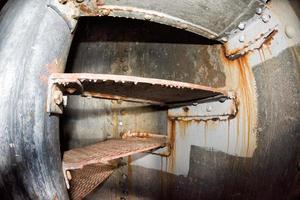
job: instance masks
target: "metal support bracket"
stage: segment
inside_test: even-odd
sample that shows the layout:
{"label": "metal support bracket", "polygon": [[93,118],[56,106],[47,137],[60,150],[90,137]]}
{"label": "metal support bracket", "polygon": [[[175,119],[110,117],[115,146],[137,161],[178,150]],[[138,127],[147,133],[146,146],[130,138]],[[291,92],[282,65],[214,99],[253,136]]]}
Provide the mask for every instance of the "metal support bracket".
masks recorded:
{"label": "metal support bracket", "polygon": [[270,37],[277,32],[278,27],[278,23],[275,18],[267,7],[262,8],[258,8],[256,15],[252,18],[245,22],[241,22],[236,29],[230,32],[228,37],[228,41],[229,42],[225,43],[226,56],[230,58],[230,59],[234,59],[250,51],[260,48],[268,39]]}
{"label": "metal support bracket", "polygon": [[221,121],[230,119],[235,117],[238,111],[238,108],[236,98],[234,93],[233,93],[226,98],[221,98],[217,101],[213,101],[201,103],[195,105],[182,107],[178,108],[173,108],[168,110],[168,117],[173,120],[182,121],[200,121],[215,120],[219,120]]}

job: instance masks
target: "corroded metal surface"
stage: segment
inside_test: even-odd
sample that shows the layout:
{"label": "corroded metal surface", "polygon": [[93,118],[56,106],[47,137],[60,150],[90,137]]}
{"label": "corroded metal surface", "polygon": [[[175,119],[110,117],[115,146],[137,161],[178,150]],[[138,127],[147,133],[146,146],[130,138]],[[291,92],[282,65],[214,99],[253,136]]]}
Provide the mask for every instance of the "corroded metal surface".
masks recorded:
{"label": "corroded metal surface", "polygon": [[[187,83],[175,81],[158,79],[129,76],[116,75],[100,74],[74,73],[70,74],[64,73],[53,73],[50,78],[49,85],[48,104],[47,111],[51,113],[60,113],[60,109],[55,107],[61,106],[63,94],[68,95],[76,95],[80,94],[86,97],[92,97],[106,99],[111,99],[146,103],[160,105],[172,105],[191,104],[200,100],[216,97],[218,96],[226,98],[227,93],[226,90],[220,88],[218,89],[191,83]],[[60,92],[57,88],[58,88],[62,91]]]}
{"label": "corroded metal surface", "polygon": [[71,200],[80,200],[84,198],[87,195],[94,189],[109,177],[113,172],[115,168],[116,167],[110,166],[112,165],[99,164],[96,164],[92,165],[86,166],[82,169],[72,170],[71,173],[71,177],[69,193],[70,197]]}
{"label": "corroded metal surface", "polygon": [[[220,39],[223,34],[229,31],[241,21],[248,19],[255,14],[255,9],[264,6],[263,2],[258,0],[247,0],[243,1],[233,0],[226,0],[216,3],[212,1],[193,0],[185,1],[176,0],[172,2],[173,6],[170,7],[170,2],[167,0],[162,0],[158,2],[149,0],[143,0],[139,1],[131,0],[122,1],[114,0],[96,0],[86,1],[66,0],[60,3],[58,0],[51,0],[48,5],[55,10],[67,23],[71,30],[74,30],[78,18],[82,16],[103,16],[122,17],[152,21],[187,30],[209,38],[216,38]],[[206,13],[203,15],[199,15],[199,13]]]}
{"label": "corroded metal surface", "polygon": [[242,55],[250,51],[261,48],[261,47],[272,35],[278,31],[278,23],[270,9],[266,8],[259,12],[253,17],[246,22],[241,22],[237,28],[237,29],[233,30],[229,37],[229,41],[224,44],[226,50],[225,52],[227,56],[233,59]]}
{"label": "corroded metal surface", "polygon": [[112,139],[81,148],[72,149],[68,151],[64,152],[62,164],[63,171],[67,188],[71,188],[68,179],[68,170],[80,169],[88,165],[100,163],[106,163],[109,161],[134,154],[144,152],[163,147],[167,145],[167,139],[165,136],[147,133],[133,133],[124,135],[124,139]]}
{"label": "corroded metal surface", "polygon": [[238,106],[235,97],[227,99],[225,98],[220,100],[223,100],[221,101],[217,101],[202,103],[197,105],[187,106],[177,108],[173,108],[168,110],[168,117],[171,119],[175,119],[179,121],[194,121],[194,120],[198,121],[219,120],[227,120],[235,117],[238,111]]}
{"label": "corroded metal surface", "polygon": [[63,166],[64,170],[73,169],[77,169],[81,168],[86,165],[97,163],[105,162],[133,154],[150,150],[165,146],[167,141],[165,137],[157,136],[159,137],[149,137],[147,134],[140,137],[131,137],[124,139],[112,139],[82,148],[74,149],[65,152],[63,158]]}

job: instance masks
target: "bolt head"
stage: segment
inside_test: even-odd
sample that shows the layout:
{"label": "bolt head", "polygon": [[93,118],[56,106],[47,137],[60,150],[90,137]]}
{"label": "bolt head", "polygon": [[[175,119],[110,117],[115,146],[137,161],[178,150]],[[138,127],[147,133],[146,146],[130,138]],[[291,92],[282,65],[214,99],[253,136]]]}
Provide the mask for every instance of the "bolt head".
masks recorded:
{"label": "bolt head", "polygon": [[245,40],[245,37],[246,36],[242,35],[239,37],[239,40],[242,44]]}
{"label": "bolt head", "polygon": [[85,1],[83,0],[76,0],[77,3],[81,3]]}
{"label": "bolt head", "polygon": [[151,18],[151,15],[146,14],[144,17],[145,20],[151,20],[152,16]]}
{"label": "bolt head", "polygon": [[213,108],[211,107],[213,106],[207,106],[206,109],[207,112],[211,112]]}
{"label": "bolt head", "polygon": [[256,14],[260,15],[261,13],[262,15],[262,8],[258,7],[257,9],[256,7]]}
{"label": "bolt head", "polygon": [[108,9],[103,9],[102,12],[103,17],[104,16],[108,16],[110,14],[110,10]]}
{"label": "bolt head", "polygon": [[59,90],[55,90],[57,91],[54,91],[53,95],[53,99],[55,103],[55,104],[60,105],[63,101],[63,93]]}
{"label": "bolt head", "polygon": [[58,3],[64,4],[68,1],[66,0],[57,0],[60,2]]}
{"label": "bolt head", "polygon": [[262,21],[265,23],[269,22],[270,16],[268,15],[263,15],[262,17]]}
{"label": "bolt head", "polygon": [[244,30],[246,25],[244,24],[246,23],[240,23],[238,26],[238,27],[240,30]]}
{"label": "bolt head", "polygon": [[122,177],[124,180],[127,179],[128,176],[126,174],[122,174]]}

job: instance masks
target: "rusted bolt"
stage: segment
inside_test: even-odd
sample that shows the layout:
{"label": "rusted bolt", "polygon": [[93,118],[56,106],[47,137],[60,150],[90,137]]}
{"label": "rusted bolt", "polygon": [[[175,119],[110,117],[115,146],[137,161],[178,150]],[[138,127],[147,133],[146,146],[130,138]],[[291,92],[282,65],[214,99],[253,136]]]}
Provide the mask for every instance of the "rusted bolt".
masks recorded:
{"label": "rusted bolt", "polygon": [[188,112],[189,110],[189,108],[187,107],[183,107],[184,112]]}
{"label": "rusted bolt", "polygon": [[246,36],[242,35],[239,37],[239,40],[242,44],[245,40],[245,37]]}
{"label": "rusted bolt", "polygon": [[211,112],[213,108],[211,107],[213,106],[207,106],[206,109],[207,112]]}
{"label": "rusted bolt", "polygon": [[245,23],[243,23],[241,22],[238,26],[238,27],[240,30],[244,30],[245,28]]}
{"label": "rusted bolt", "polygon": [[60,2],[58,3],[64,4],[68,1],[66,0],[57,0]]}
{"label": "rusted bolt", "polygon": [[261,13],[262,15],[262,8],[258,7],[257,9],[256,7],[256,14],[260,15]]}
{"label": "rusted bolt", "polygon": [[102,15],[107,16],[110,14],[110,9],[103,9],[102,11]]}
{"label": "rusted bolt", "polygon": [[57,91],[54,91],[53,95],[53,99],[56,104],[59,105],[63,102],[63,93],[59,90],[55,90]]}

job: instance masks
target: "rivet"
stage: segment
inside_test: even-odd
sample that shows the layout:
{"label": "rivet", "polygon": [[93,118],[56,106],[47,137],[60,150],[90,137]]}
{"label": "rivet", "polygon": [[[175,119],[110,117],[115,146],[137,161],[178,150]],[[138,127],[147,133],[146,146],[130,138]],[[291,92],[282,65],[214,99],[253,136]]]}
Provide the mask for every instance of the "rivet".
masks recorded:
{"label": "rivet", "polygon": [[183,107],[184,112],[188,112],[189,110],[189,108],[185,106],[186,107]]}
{"label": "rivet", "polygon": [[145,15],[144,18],[146,20],[151,20],[152,17],[149,15]]}
{"label": "rivet", "polygon": [[288,24],[285,28],[285,34],[286,34],[288,38],[292,39],[295,35],[296,32],[295,31],[294,27],[293,27],[289,25]]}
{"label": "rivet", "polygon": [[240,30],[244,30],[245,28],[245,23],[240,23],[238,26],[238,27]]}
{"label": "rivet", "polygon": [[245,36],[243,35],[242,34],[239,38],[239,40],[241,43],[245,41]]}
{"label": "rivet", "polygon": [[102,11],[102,15],[107,16],[110,14],[110,9],[103,9]]}
{"label": "rivet", "polygon": [[127,175],[126,174],[122,174],[122,178],[125,179],[127,179]]}
{"label": "rivet", "polygon": [[256,7],[256,14],[260,15],[262,12],[262,8],[258,7],[257,9]]}
{"label": "rivet", "polygon": [[184,30],[188,28],[189,27],[185,24],[181,24],[179,27],[182,29],[184,29]]}
{"label": "rivet", "polygon": [[221,97],[219,100],[220,103],[224,103],[226,101],[226,97]]}
{"label": "rivet", "polygon": [[207,106],[206,109],[207,112],[211,112],[213,108],[211,107],[213,106]]}
{"label": "rivet", "polygon": [[269,20],[270,16],[266,15],[263,15],[262,17],[262,21],[265,23],[267,23]]}

